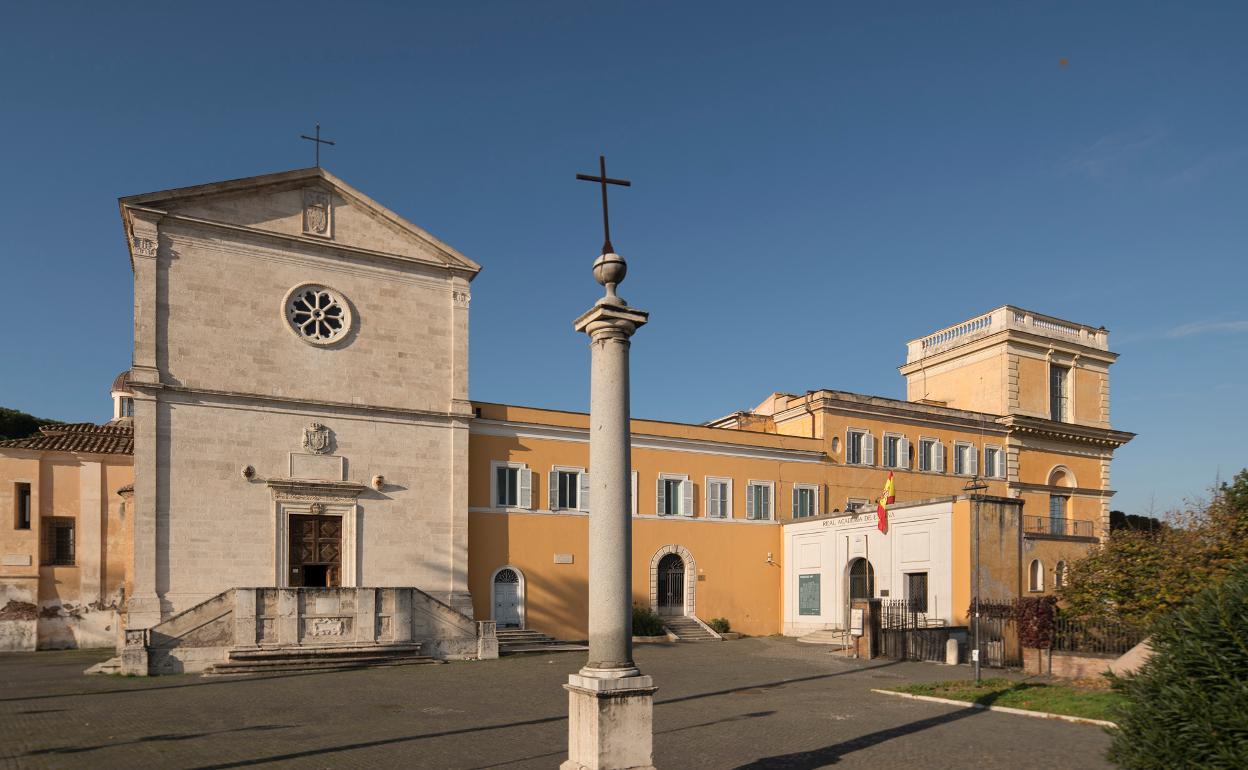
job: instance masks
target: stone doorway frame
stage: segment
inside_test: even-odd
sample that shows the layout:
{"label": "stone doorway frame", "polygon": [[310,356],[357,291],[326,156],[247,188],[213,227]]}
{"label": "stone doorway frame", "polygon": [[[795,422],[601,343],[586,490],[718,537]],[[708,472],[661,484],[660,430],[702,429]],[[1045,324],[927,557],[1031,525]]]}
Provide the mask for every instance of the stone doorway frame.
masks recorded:
{"label": "stone doorway frame", "polygon": [[685,565],[685,591],[683,616],[690,617],[696,617],[696,586],[698,575],[695,561],[690,551],[681,545],[669,544],[658,549],[651,559],[649,579],[650,593],[650,606],[657,614],[659,610],[658,597],[658,566],[663,557],[670,554],[676,554],[682,559]]}
{"label": "stone doorway frame", "polygon": [[517,575],[518,581],[519,623],[519,629],[523,630],[527,628],[526,609],[526,586],[527,582],[524,572],[513,564],[506,564],[499,567],[492,572],[490,578],[490,618],[497,624],[498,619],[494,615],[496,597],[495,593],[496,579],[499,573],[505,570],[510,570]]}
{"label": "stone doorway frame", "polygon": [[290,515],[336,515],[342,519],[340,550],[341,587],[359,587],[359,565],[357,557],[359,508],[357,497],[364,489],[363,485],[350,482],[327,482],[280,480],[268,480],[272,494],[274,572],[274,588],[289,588]]}

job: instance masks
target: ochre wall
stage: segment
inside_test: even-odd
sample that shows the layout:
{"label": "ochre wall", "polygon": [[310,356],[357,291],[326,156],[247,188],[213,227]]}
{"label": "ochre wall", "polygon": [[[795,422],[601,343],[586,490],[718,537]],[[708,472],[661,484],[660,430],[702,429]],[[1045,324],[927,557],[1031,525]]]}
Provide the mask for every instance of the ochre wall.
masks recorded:
{"label": "ochre wall", "polygon": [[1004,389],[1005,381],[1005,351],[1002,347],[995,350],[975,354],[975,358],[953,368],[942,370],[940,365],[910,374],[907,378],[907,396],[910,401],[926,399],[945,402],[948,407],[1003,415],[1007,410],[1007,394]]}
{"label": "ochre wall", "polygon": [[[523,574],[526,626],[561,639],[574,640],[587,638],[588,518],[585,514],[513,513],[473,512],[469,518],[469,583],[477,619],[492,618],[491,578],[498,568],[511,565]],[[727,617],[733,629],[753,636],[780,633],[780,526],[774,524],[713,522],[679,519],[633,518],[633,603],[650,605],[651,560],[662,546],[678,545],[689,551],[700,579],[695,582],[697,616],[704,619]],[[555,554],[571,554],[572,564],[555,564]],[[767,564],[767,554],[773,554],[773,564]]]}
{"label": "ochre wall", "polygon": [[1105,425],[1101,418],[1101,384],[1107,375],[1078,366],[1074,371],[1073,378],[1073,391],[1074,401],[1073,422],[1096,425]]}

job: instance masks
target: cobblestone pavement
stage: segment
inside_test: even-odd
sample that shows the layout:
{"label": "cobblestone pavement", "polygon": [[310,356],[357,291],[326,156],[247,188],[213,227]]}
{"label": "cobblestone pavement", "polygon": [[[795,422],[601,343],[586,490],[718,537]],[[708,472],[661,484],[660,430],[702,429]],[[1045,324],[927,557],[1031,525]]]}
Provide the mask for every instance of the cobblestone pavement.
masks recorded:
{"label": "cobblestone pavement", "polygon": [[[96,652],[0,653],[0,766],[24,768],[224,768],[269,767],[346,768],[555,768],[566,755],[566,695],[559,685],[583,663],[583,653],[542,654],[485,661],[328,673],[242,678],[82,676],[80,671],[106,655]],[[931,664],[846,660],[817,646],[770,638],[714,643],[638,647],[637,662],[660,685],[655,708],[655,760],[660,769],[690,768],[811,769],[831,766],[886,768],[1108,768],[1102,757],[1110,739],[1097,727],[971,710],[874,694],[868,690],[911,681],[965,678],[970,671]]]}

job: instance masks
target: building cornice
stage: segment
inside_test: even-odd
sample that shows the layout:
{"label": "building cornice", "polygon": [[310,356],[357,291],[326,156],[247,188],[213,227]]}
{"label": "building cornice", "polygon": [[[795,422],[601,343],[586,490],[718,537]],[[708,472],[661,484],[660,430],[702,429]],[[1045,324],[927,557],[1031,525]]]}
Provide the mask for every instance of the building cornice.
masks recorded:
{"label": "building cornice", "polygon": [[811,412],[827,412],[867,418],[899,418],[912,422],[944,427],[957,426],[1004,436],[1008,432],[1000,424],[1001,417],[987,413],[981,413],[871,396],[858,396],[854,399],[839,398],[840,391],[818,391],[822,395],[808,403],[801,401],[775,413],[772,418],[777,424],[794,419],[808,417]]}
{"label": "building cornice", "polygon": [[[827,461],[826,455],[820,451],[789,449],[738,444],[702,439],[640,434],[635,432],[631,434],[631,448],[696,453],[785,462],[822,463]],[[477,418],[470,425],[470,434],[514,438],[539,439],[577,443],[589,443],[589,432],[587,428],[542,425],[538,424]]]}
{"label": "building cornice", "polygon": [[1136,434],[1119,430],[1074,424],[1017,415],[1010,415],[1000,419],[1011,435],[1034,436],[1054,440],[1099,446],[1113,449],[1122,446],[1131,440]]}

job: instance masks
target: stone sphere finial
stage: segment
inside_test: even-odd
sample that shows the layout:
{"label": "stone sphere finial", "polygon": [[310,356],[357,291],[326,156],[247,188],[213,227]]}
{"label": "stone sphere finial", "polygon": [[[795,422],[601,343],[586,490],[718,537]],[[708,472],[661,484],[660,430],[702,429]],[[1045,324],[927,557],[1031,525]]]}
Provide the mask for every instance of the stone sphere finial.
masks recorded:
{"label": "stone sphere finial", "polygon": [[608,297],[616,297],[615,289],[624,279],[627,273],[627,264],[621,256],[613,252],[605,252],[594,261],[593,270],[595,280],[606,288]]}

